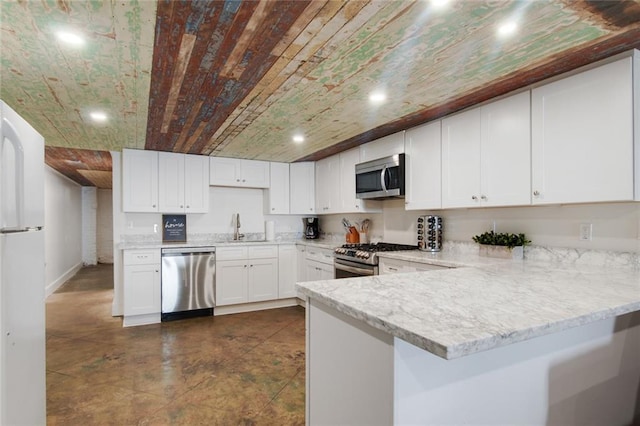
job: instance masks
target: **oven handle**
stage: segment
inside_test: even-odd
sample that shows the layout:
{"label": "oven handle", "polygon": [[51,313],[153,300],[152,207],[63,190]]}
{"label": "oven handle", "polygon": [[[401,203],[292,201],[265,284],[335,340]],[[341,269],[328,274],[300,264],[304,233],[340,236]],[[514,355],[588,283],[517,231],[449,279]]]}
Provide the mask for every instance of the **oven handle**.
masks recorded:
{"label": "oven handle", "polygon": [[372,276],[375,275],[374,270],[353,267],[338,263],[334,263],[335,270],[336,269],[343,270],[347,272],[349,272],[360,275]]}

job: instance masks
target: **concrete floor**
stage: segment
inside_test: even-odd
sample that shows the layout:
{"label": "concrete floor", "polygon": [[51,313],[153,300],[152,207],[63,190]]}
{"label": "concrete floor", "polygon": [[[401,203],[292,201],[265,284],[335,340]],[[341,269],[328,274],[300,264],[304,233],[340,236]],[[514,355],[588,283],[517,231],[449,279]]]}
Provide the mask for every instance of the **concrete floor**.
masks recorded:
{"label": "concrete floor", "polygon": [[305,373],[304,308],[298,307],[223,316],[191,319],[146,326],[122,328],[120,318],[111,316],[113,270],[110,264],[84,268],[72,279],[47,299],[47,421],[50,425],[304,425],[305,391]]}

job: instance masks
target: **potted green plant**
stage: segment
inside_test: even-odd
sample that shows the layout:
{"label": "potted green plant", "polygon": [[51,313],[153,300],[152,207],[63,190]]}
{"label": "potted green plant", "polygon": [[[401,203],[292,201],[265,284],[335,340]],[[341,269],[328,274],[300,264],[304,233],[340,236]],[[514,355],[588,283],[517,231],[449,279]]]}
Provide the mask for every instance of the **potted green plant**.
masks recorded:
{"label": "potted green plant", "polygon": [[473,237],[473,241],[479,244],[479,252],[480,256],[514,259],[523,259],[524,250],[524,246],[532,242],[526,238],[525,234],[521,233],[517,234],[507,233],[496,233],[493,231],[489,231]]}

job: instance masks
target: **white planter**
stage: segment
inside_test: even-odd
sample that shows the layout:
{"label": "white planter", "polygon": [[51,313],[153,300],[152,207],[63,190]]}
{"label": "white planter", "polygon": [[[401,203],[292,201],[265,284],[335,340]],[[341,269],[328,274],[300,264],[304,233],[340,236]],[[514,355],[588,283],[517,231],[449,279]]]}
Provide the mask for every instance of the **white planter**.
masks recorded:
{"label": "white planter", "polygon": [[501,258],[506,259],[523,260],[523,246],[518,246],[510,248],[505,246],[486,245],[480,244],[479,247],[479,255],[484,257]]}

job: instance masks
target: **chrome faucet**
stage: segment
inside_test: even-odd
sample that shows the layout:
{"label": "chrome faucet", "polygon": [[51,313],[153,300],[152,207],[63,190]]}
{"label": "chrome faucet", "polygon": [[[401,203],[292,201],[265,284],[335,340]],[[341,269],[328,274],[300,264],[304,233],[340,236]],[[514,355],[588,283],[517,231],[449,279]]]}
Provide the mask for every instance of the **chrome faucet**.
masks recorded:
{"label": "chrome faucet", "polygon": [[244,237],[244,234],[239,233],[239,230],[241,226],[240,221],[240,217],[239,213],[236,213],[235,218],[235,226],[234,235],[233,239],[237,241]]}

